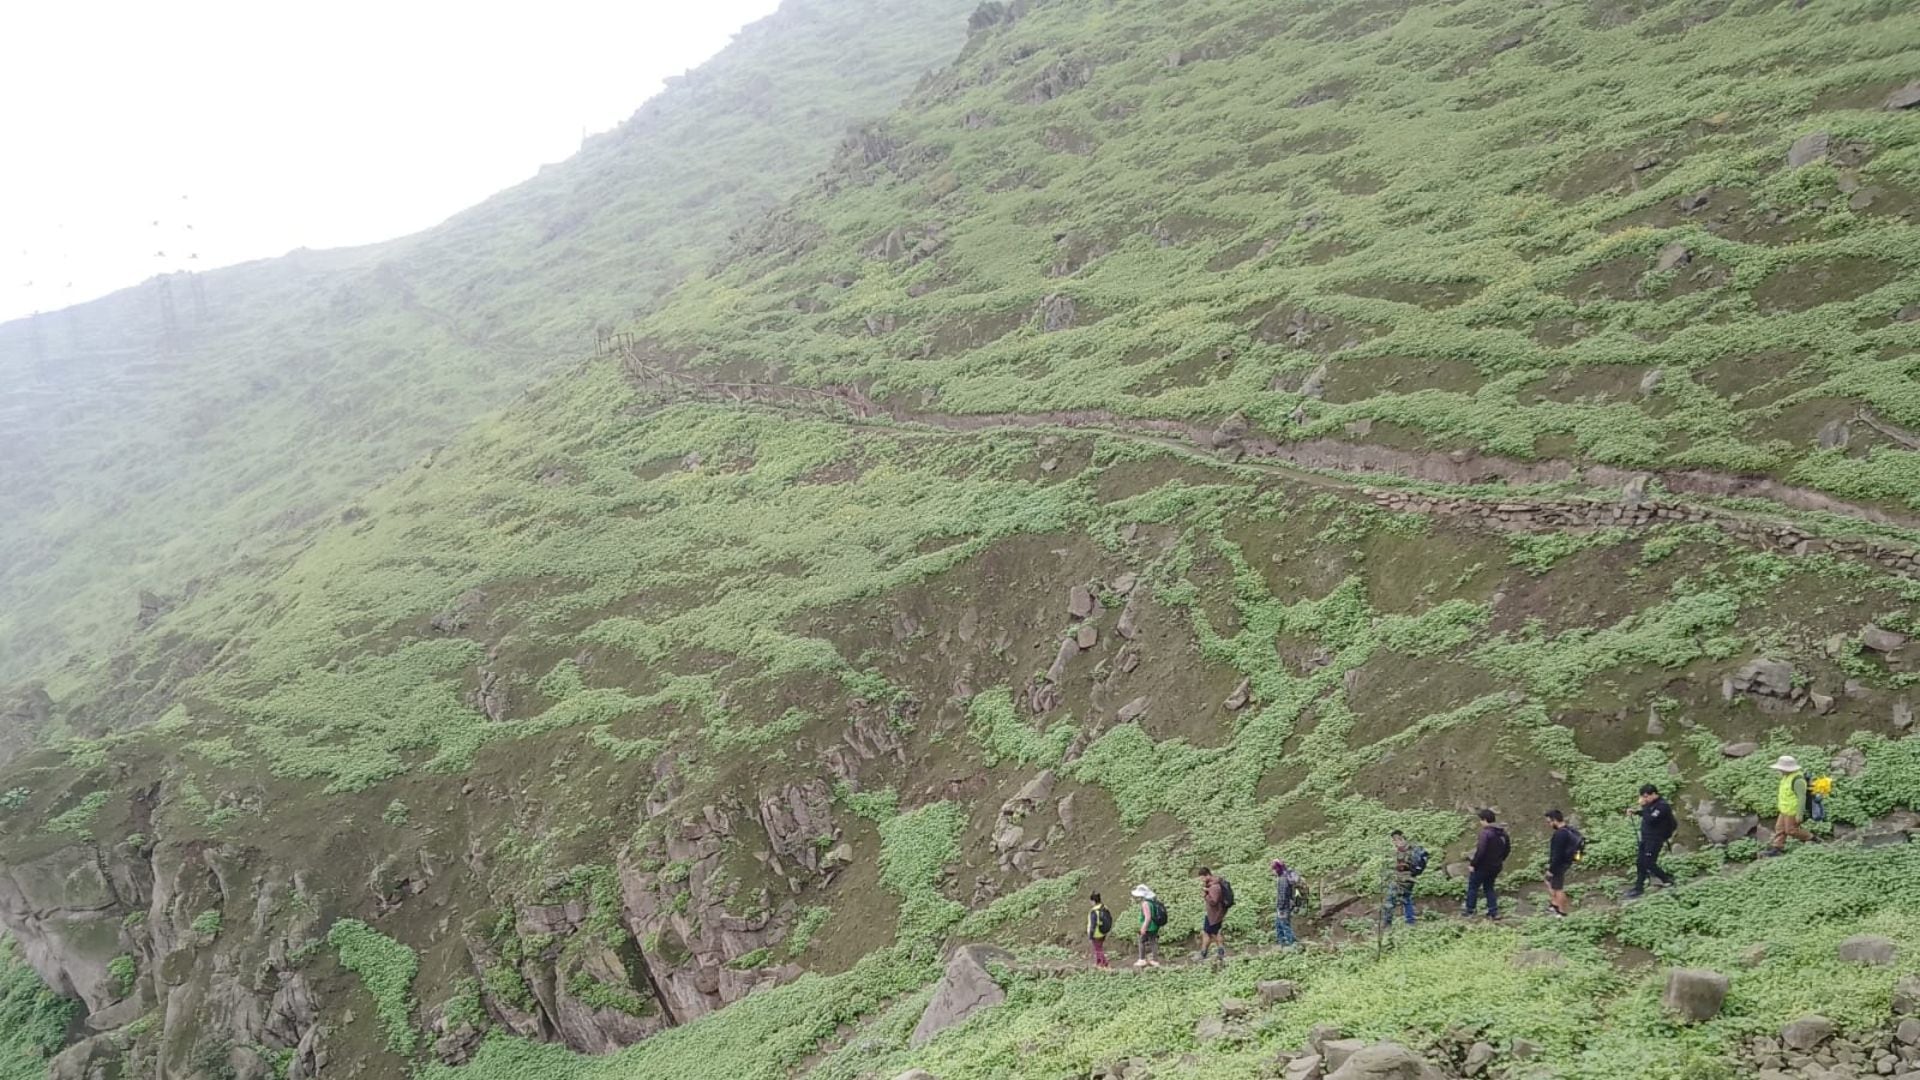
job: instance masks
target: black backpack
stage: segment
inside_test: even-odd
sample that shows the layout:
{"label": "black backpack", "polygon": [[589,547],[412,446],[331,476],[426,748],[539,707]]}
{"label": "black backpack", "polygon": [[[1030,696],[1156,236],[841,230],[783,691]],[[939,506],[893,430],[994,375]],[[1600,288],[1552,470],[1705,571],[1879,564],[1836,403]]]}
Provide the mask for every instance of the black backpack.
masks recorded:
{"label": "black backpack", "polygon": [[1502,863],[1511,855],[1511,838],[1508,832],[1503,829],[1498,832],[1499,842],[1498,860]]}
{"label": "black backpack", "polygon": [[1572,845],[1572,861],[1576,863],[1583,861],[1588,839],[1576,828],[1570,825],[1565,828],[1570,837]]}
{"label": "black backpack", "polygon": [[1429,854],[1423,846],[1416,844],[1410,847],[1408,854],[1408,862],[1410,873],[1416,877],[1422,875],[1428,867],[1429,859]]}
{"label": "black backpack", "polygon": [[1147,928],[1149,932],[1157,932],[1167,924],[1169,916],[1166,907],[1160,899],[1156,897],[1148,901],[1149,906],[1150,922]]}
{"label": "black backpack", "polygon": [[1104,939],[1109,936],[1113,925],[1113,917],[1111,911],[1104,906],[1095,909],[1094,916],[1095,939]]}
{"label": "black backpack", "polygon": [[1236,902],[1233,890],[1228,880],[1223,877],[1216,878],[1220,886],[1222,912],[1230,910]]}

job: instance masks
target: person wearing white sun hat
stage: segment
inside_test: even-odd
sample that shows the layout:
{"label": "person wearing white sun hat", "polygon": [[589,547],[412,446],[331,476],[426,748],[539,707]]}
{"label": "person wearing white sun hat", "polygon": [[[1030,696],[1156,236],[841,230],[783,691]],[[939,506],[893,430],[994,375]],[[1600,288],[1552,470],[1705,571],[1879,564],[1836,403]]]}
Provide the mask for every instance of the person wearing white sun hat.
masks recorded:
{"label": "person wearing white sun hat", "polygon": [[1132,897],[1139,901],[1140,924],[1138,933],[1139,955],[1134,967],[1159,967],[1159,935],[1167,920],[1167,913],[1163,904],[1148,886],[1140,883],[1131,892]]}
{"label": "person wearing white sun hat", "polygon": [[1800,823],[1806,815],[1809,792],[1809,780],[1795,757],[1783,754],[1770,768],[1780,774],[1777,801],[1777,815],[1771,846],[1761,853],[1766,856],[1783,855],[1789,836],[1808,843],[1814,838]]}

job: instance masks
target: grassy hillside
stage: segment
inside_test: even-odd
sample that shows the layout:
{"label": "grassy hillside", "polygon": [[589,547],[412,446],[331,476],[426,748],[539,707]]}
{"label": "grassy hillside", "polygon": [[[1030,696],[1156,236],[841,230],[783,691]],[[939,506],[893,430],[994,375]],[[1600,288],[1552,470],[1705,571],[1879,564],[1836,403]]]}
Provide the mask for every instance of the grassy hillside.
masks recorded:
{"label": "grassy hillside", "polygon": [[[1253,1076],[1323,1022],[1444,1051],[1465,1024],[1494,1046],[1534,1045],[1507,1075],[1609,1078],[1755,1075],[1755,1037],[1815,1009],[1864,1042],[1886,1035],[1895,981],[1917,968],[1910,893],[1920,745],[1910,734],[1920,666],[1912,356],[1920,113],[1882,107],[1909,80],[1920,17],[1885,3],[1577,4],[1121,1],[981,7],[959,58],[846,146],[836,164],[638,322],[632,347],[558,376],[348,506],[283,566],[213,578],[102,671],[56,688],[59,716],[158,716],[152,724],[42,747],[0,775],[0,857],[25,880],[132,883],[0,911],[52,954],[130,1064],[309,1060],[312,1040],[343,1074],[499,1078],[725,1077],[1082,1076],[1137,1055],[1158,1075]],[[1574,920],[1484,927],[1436,919],[1375,952],[1369,919],[1391,828],[1435,851],[1422,903],[1451,907],[1478,805],[1515,823],[1514,885],[1538,878],[1548,806],[1576,814],[1592,843]],[[1198,926],[1191,871],[1223,867],[1243,891],[1223,971],[1075,972],[1083,893],[1151,882],[1173,901],[1172,956]],[[1015,948],[1007,1004],[919,1048],[908,1041],[950,945],[986,939]],[[1781,752],[1839,778],[1821,848],[1754,865]],[[1674,794],[1680,891],[1623,907],[1635,827],[1620,812],[1649,780]],[[1325,908],[1304,955],[1258,953],[1267,861],[1279,855],[1310,876]],[[1668,966],[1708,965],[1731,978],[1726,1011],[1690,1028],[1659,1011]],[[1197,1024],[1271,977],[1296,979],[1301,994],[1203,1039]],[[1843,965],[1835,943],[1863,931],[1895,941],[1892,966]],[[222,1001],[311,999],[311,1015],[267,1022]],[[127,992],[98,973],[123,954],[141,975]]]}
{"label": "grassy hillside", "polygon": [[234,565],[276,558],[338,513],[354,494],[444,442],[473,419],[594,350],[597,332],[621,325],[725,249],[731,231],[778,202],[824,166],[850,126],[889,109],[923,72],[950,57],[965,33],[965,0],[901,2],[792,0],[697,71],[680,78],[615,131],[589,139],[577,156],[425,233],[368,248],[294,254],[210,273],[158,279],[89,304],[0,327],[0,679],[21,677],[75,653],[96,655],[134,627],[143,589],[164,606]]}

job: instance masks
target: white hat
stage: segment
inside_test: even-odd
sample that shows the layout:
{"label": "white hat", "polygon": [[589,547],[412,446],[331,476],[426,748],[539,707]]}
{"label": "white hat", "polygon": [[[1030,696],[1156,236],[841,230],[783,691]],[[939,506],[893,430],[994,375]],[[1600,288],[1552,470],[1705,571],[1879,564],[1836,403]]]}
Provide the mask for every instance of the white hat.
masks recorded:
{"label": "white hat", "polygon": [[1154,893],[1148,886],[1141,884],[1135,886],[1131,893],[1134,898],[1145,900],[1149,900],[1154,898]]}
{"label": "white hat", "polygon": [[1769,768],[1782,773],[1791,773],[1800,771],[1801,767],[1796,758],[1790,755],[1783,755]]}

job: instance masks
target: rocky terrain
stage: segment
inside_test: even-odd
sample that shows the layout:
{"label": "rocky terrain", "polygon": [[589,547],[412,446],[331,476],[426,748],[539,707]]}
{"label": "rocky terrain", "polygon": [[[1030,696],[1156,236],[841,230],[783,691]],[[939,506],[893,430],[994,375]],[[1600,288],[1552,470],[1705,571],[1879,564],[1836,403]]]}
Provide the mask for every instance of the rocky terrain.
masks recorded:
{"label": "rocky terrain", "polygon": [[[786,198],[681,266],[672,284],[502,411],[326,510],[299,539],[152,600],[9,692],[0,821],[0,918],[12,940],[0,1026],[11,1074],[164,1078],[1085,1077],[1867,1077],[1918,1073],[1920,742],[1911,732],[1920,691],[1920,229],[1920,16],[1887,2],[1054,1],[962,9],[937,70],[816,155]],[[1165,968],[1092,972],[1081,955],[1086,893],[1100,889],[1120,918],[1115,959],[1130,960],[1128,889],[1144,880],[1170,902]],[[1506,922],[1459,920],[1473,809],[1488,805],[1513,828]],[[1622,812],[1651,781],[1679,810],[1674,889],[1627,903],[1636,827]],[[1781,753],[1836,782],[1815,842],[1766,860]],[[1389,830],[1431,848],[1418,926],[1382,934],[1375,918]],[[1545,809],[1569,811],[1590,840],[1568,920],[1544,917]],[[1191,964],[1198,864],[1221,868],[1239,889],[1224,965]],[[777,42],[855,17],[923,50],[934,3],[884,26],[866,5],[818,0],[776,18]],[[1268,949],[1269,860],[1281,856],[1312,883],[1299,951]]]}

